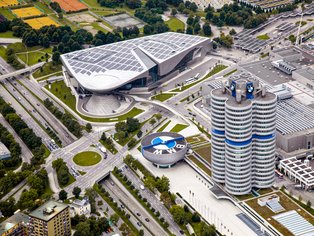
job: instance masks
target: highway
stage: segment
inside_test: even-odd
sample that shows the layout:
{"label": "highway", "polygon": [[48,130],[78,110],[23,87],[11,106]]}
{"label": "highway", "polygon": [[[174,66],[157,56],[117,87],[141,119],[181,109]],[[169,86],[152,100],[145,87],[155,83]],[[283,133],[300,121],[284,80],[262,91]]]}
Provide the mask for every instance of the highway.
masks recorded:
{"label": "highway", "polygon": [[29,149],[21,139],[19,136],[5,119],[2,115],[1,113],[0,116],[0,123],[5,127],[6,127],[8,131],[12,134],[16,142],[19,143],[19,144],[21,148],[21,157],[23,162],[31,163],[30,162],[30,161],[33,155],[32,153]]}
{"label": "highway", "polygon": [[162,216],[165,220],[165,221],[169,223],[169,225],[168,229],[173,233],[177,235],[181,234],[180,233],[180,229],[179,226],[175,223],[172,216],[168,210],[158,198],[148,189],[141,190],[140,185],[144,186],[144,184],[133,172],[133,171],[128,168],[120,168],[127,177],[133,184],[135,188],[140,190],[142,197],[147,199],[147,200],[156,210],[160,212],[161,218]]}
{"label": "highway", "polygon": [[[130,215],[129,221],[139,230],[141,230],[141,228],[144,232],[144,235],[146,236],[153,235],[145,228],[147,227],[140,226],[137,224],[139,221],[138,217],[135,212],[129,210],[129,206],[128,202],[125,202],[120,199],[118,195],[119,195],[119,192],[116,195],[116,191],[122,191],[120,189],[112,188],[110,188],[115,186],[112,186],[108,188],[106,187],[108,183],[108,180],[104,180],[106,181],[102,181],[101,184],[106,190],[110,195],[113,199],[113,201],[118,203],[118,207],[122,208],[126,213]],[[143,223],[144,223],[141,218],[140,222]],[[124,205],[123,206],[123,207],[120,206]],[[128,207],[125,207],[126,206]]]}
{"label": "highway", "polygon": [[[76,138],[73,134],[69,132],[65,126],[40,102],[33,94],[28,92],[22,85],[17,82],[14,82],[14,86],[17,93],[20,93],[22,99],[24,99],[31,105],[33,109],[32,112],[37,111],[37,113],[41,115],[46,122],[55,132],[60,139],[62,143],[62,146],[65,146],[71,144],[74,140],[75,142]],[[10,84],[12,86],[13,86],[11,82]]]}
{"label": "highway", "polygon": [[48,147],[49,144],[51,139],[50,137],[40,126],[20,104],[15,99],[3,86],[1,83],[0,88],[0,93],[2,97],[3,97],[5,101],[11,103],[11,106],[15,109],[17,114],[23,119],[34,132],[37,136],[42,138],[43,143]]}
{"label": "highway", "polygon": [[[128,190],[124,188],[125,187],[121,188],[115,184],[111,184],[112,181],[113,180],[109,179],[101,183],[104,187],[107,190],[111,190],[117,197],[119,199],[125,204],[127,208],[129,208],[131,212],[137,215],[141,222],[146,227],[155,235],[157,236],[162,235],[168,235],[167,233],[159,224],[146,210],[128,191]],[[148,222],[144,219],[148,218],[150,222]],[[142,228],[143,229],[144,229],[143,225]]]}

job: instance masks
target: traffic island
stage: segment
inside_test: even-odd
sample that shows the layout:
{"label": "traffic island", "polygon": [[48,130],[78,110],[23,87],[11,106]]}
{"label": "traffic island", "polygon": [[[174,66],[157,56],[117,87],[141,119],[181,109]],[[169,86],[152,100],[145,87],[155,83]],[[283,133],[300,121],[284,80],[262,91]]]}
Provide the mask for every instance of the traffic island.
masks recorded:
{"label": "traffic island", "polygon": [[96,164],[100,162],[102,158],[100,154],[96,152],[90,151],[87,151],[76,154],[73,158],[73,162],[77,165],[82,166],[91,166]]}

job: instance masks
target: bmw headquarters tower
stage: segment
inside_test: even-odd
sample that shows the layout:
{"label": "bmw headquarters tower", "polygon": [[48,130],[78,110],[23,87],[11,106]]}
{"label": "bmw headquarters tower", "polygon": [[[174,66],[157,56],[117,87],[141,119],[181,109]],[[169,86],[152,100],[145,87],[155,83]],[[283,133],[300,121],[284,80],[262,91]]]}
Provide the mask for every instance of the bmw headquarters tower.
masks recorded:
{"label": "bmw headquarters tower", "polygon": [[248,73],[241,74],[232,76],[224,83],[222,88],[211,90],[211,96],[212,146],[212,176],[215,182],[224,184],[227,192],[236,195],[240,195],[250,193],[252,188],[267,188],[273,186],[275,175],[275,149],[276,111],[277,99],[275,94],[266,91],[266,88],[260,84],[258,80]]}

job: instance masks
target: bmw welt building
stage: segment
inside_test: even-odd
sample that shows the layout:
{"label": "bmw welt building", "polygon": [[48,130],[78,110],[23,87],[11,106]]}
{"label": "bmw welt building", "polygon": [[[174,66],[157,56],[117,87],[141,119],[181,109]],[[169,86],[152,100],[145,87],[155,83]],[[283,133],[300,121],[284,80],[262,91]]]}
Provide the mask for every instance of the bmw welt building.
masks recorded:
{"label": "bmw welt building", "polygon": [[75,87],[94,93],[107,93],[117,89],[121,90],[140,89],[148,90],[156,87],[161,83],[168,80],[193,63],[202,60],[211,48],[211,42],[209,38],[178,33],[170,32],[128,40],[73,52],[61,55],[61,59],[64,66],[67,77]]}
{"label": "bmw welt building", "polygon": [[215,182],[223,184],[228,192],[235,195],[240,195],[249,193],[253,187],[258,188],[267,188],[272,186],[275,178],[275,148],[276,112],[277,98],[275,94],[266,91],[266,88],[248,73],[242,73],[242,74],[229,77],[222,88],[215,89],[211,91],[212,150],[212,176]]}

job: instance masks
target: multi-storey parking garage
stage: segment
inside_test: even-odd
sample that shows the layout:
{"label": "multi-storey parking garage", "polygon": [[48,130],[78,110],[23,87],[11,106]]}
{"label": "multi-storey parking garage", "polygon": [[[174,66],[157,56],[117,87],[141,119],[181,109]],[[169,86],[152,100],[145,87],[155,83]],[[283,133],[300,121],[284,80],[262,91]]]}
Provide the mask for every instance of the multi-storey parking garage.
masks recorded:
{"label": "multi-storey parking garage", "polygon": [[211,46],[210,38],[170,32],[160,34],[133,39],[96,47],[73,52],[62,55],[61,59],[66,70],[66,73],[75,87],[95,93],[106,93],[116,89],[123,90],[138,88],[150,89],[156,87],[161,81],[165,81],[173,77],[193,63],[202,60],[210,50]]}
{"label": "multi-storey parking garage", "polygon": [[276,109],[277,99],[275,94],[266,92],[266,88],[261,86],[258,80],[254,79],[249,73],[243,73],[239,75],[231,77],[222,88],[215,89],[211,91],[211,108],[212,130],[212,168],[213,178],[216,182],[225,184],[226,190],[231,193],[237,195],[249,193],[252,187],[261,188],[267,188],[272,186],[274,180],[275,156],[275,139],[276,117]]}

